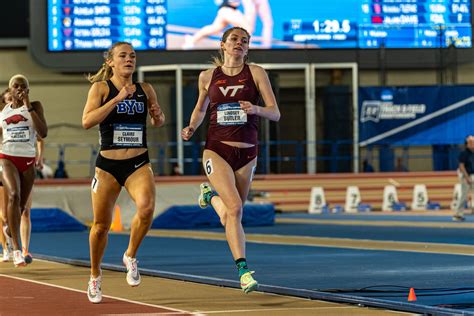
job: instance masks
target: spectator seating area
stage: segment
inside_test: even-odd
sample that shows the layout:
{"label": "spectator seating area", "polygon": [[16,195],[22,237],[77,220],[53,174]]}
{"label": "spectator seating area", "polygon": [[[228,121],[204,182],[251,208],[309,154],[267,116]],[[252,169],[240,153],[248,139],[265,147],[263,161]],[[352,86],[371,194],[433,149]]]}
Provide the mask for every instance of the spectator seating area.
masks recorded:
{"label": "spectator seating area", "polygon": [[449,210],[453,199],[454,188],[458,181],[456,171],[444,171],[440,172],[402,172],[380,173],[360,173],[297,175],[259,175],[255,177],[252,187],[253,202],[270,202],[274,204],[277,211],[286,212],[307,212],[310,200],[312,187],[323,187],[326,202],[330,208],[337,206],[344,207],[346,196],[347,186],[358,186],[361,196],[361,203],[371,205],[373,211],[380,211],[382,207],[385,185],[392,185],[396,187],[399,202],[406,203],[409,209],[413,199],[414,186],[418,184],[424,184],[427,190],[429,203],[440,203],[441,209]]}

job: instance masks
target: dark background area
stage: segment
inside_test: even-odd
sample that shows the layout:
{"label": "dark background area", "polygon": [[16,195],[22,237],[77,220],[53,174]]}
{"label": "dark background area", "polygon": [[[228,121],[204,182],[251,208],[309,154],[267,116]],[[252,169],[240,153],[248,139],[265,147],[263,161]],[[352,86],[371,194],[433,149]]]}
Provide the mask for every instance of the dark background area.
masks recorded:
{"label": "dark background area", "polygon": [[24,38],[28,38],[30,34],[29,29],[29,0],[10,0],[2,2],[3,5],[0,16],[1,16],[2,26],[0,29],[0,39]]}

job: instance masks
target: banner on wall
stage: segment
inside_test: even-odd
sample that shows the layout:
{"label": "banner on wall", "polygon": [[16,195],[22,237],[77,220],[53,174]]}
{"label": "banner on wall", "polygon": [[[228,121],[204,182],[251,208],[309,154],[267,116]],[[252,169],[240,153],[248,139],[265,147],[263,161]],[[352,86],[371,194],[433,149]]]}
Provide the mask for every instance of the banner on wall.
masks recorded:
{"label": "banner on wall", "polygon": [[458,85],[454,86],[366,87],[359,88],[359,145],[363,146],[380,144],[403,145],[427,145],[462,144],[466,135],[474,133],[474,85]]}

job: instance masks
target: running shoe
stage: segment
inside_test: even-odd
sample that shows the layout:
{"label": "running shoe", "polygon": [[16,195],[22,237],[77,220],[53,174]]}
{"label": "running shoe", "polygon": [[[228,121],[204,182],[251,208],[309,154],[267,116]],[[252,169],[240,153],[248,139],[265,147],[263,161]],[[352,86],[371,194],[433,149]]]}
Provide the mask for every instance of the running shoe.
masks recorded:
{"label": "running shoe", "polygon": [[251,271],[244,273],[240,278],[240,284],[243,291],[247,294],[257,289],[258,285],[258,283],[252,276],[252,275],[254,272],[255,271]]}
{"label": "running shoe", "polygon": [[209,206],[210,204],[210,197],[211,199],[213,193],[211,188],[209,184],[207,183],[201,183],[200,186],[200,194],[198,199],[198,203],[201,209],[203,209]]}
{"label": "running shoe", "polygon": [[123,263],[125,266],[127,270],[127,274],[126,279],[128,284],[133,287],[138,286],[141,282],[141,278],[138,269],[138,265],[137,267],[138,262],[136,258],[132,258],[127,256],[125,251],[123,258]]}
{"label": "running shoe", "polygon": [[91,276],[89,281],[88,284],[87,295],[90,302],[95,303],[100,303],[102,299],[102,293],[101,286],[102,278],[103,277],[99,276],[95,278]]}
{"label": "running shoe", "polygon": [[20,250],[14,250],[13,253],[13,262],[16,268],[22,266],[20,267],[26,266],[26,263],[24,258]]}
{"label": "running shoe", "polygon": [[10,253],[8,249],[3,249],[2,263],[3,262],[8,262],[10,258]]}
{"label": "running shoe", "polygon": [[24,257],[25,261],[27,264],[31,264],[33,260],[33,257],[32,256],[24,246],[22,249],[22,253]]}
{"label": "running shoe", "polygon": [[24,255],[24,260],[26,264],[31,264],[33,262],[33,258],[31,254],[30,253],[26,253],[26,255],[24,252],[23,257]]}
{"label": "running shoe", "polygon": [[465,217],[462,215],[457,214],[453,216],[452,219],[453,221],[460,222],[465,221]]}

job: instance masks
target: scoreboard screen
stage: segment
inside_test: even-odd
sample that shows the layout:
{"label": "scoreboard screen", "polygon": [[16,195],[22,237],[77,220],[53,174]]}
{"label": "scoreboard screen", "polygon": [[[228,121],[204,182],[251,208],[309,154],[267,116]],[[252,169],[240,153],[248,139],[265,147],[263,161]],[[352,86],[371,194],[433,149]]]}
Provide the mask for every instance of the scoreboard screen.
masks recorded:
{"label": "scoreboard screen", "polygon": [[241,26],[251,32],[251,48],[272,49],[294,49],[381,48],[434,48],[454,46],[460,48],[472,48],[471,0],[262,0],[47,0],[47,50],[51,52],[105,50],[118,41],[129,41],[136,50],[216,50],[223,31],[232,26]]}

